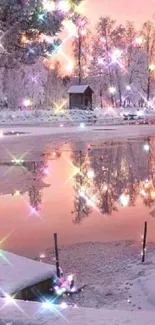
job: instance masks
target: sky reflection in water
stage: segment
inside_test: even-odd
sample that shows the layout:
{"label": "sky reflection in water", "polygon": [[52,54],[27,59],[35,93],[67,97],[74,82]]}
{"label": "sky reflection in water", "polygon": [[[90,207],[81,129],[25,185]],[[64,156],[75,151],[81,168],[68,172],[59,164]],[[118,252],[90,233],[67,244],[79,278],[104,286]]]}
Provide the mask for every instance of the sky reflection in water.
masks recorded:
{"label": "sky reflection in water", "polygon": [[0,168],[1,189],[0,204],[1,224],[0,231],[1,247],[8,250],[32,257],[40,253],[53,244],[53,233],[57,231],[61,245],[79,243],[89,241],[109,241],[133,239],[140,242],[144,221],[148,220],[148,240],[155,241],[155,138],[132,140],[128,142],[103,142],[96,146],[82,145],[80,151],[76,145],[68,145],[60,148],[55,151],[47,150],[40,154],[40,160],[24,161],[21,166],[10,161],[2,162]]}

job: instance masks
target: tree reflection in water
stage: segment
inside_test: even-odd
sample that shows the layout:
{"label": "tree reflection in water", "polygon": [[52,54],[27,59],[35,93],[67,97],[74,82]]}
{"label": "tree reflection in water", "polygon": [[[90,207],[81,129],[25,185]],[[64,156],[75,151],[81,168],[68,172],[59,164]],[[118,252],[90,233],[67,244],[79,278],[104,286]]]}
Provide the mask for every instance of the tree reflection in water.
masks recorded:
{"label": "tree reflection in water", "polygon": [[28,191],[30,202],[30,206],[37,211],[39,212],[42,201],[42,190],[40,185],[42,180],[45,175],[44,171],[46,170],[48,165],[47,164],[46,162],[31,162],[30,170],[31,170],[33,174],[33,178],[31,186],[29,187],[29,191]]}
{"label": "tree reflection in water", "polygon": [[[79,170],[74,179],[75,182],[74,187],[75,193],[74,210],[75,218],[74,222],[79,223],[93,211],[93,203],[103,215],[110,215],[114,212],[119,210],[120,206],[135,206],[139,197],[141,198],[144,204],[149,207],[153,206],[155,202],[155,138],[150,138],[149,140],[133,141],[121,143],[108,142],[103,144],[101,148],[95,148],[87,152],[77,151],[73,151],[71,158],[74,165],[79,168]],[[89,169],[94,170],[94,178],[90,181],[87,174]],[[150,150],[147,153],[144,149],[144,144],[149,141]],[[90,201],[95,197],[91,208],[88,202],[87,197],[90,197]],[[80,192],[81,188],[86,195],[81,197]],[[155,210],[151,213],[155,214]]]}
{"label": "tree reflection in water", "polygon": [[89,159],[88,154],[87,152],[77,151],[74,150],[71,155],[72,162],[77,169],[77,173],[74,177],[74,189],[75,193],[74,202],[74,211],[72,211],[72,215],[73,214],[75,218],[73,220],[74,223],[80,223],[82,219],[83,219],[89,215],[92,211],[91,202],[91,195],[90,191],[92,188],[92,183],[88,176],[89,166]]}

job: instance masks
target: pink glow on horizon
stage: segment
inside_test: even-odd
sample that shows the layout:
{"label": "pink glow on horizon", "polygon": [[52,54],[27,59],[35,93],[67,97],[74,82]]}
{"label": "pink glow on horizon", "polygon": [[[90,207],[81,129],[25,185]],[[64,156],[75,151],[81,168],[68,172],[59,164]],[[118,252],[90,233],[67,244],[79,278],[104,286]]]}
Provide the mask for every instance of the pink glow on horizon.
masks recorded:
{"label": "pink glow on horizon", "polygon": [[155,15],[155,1],[153,0],[145,1],[147,0],[136,0],[138,1],[133,0],[127,1],[129,0],[116,0],[118,1],[110,0],[106,1],[100,0],[87,0],[83,5],[83,12],[93,24],[95,24],[101,15],[102,16],[109,16],[118,21],[118,23],[123,23],[128,20],[129,21],[134,21],[137,26],[147,20],[152,20],[154,15]]}

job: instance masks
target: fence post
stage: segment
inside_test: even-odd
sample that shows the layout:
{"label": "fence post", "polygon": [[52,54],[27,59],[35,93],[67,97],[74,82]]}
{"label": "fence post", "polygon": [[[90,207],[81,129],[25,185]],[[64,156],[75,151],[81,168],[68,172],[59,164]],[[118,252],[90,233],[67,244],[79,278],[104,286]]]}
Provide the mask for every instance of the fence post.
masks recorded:
{"label": "fence post", "polygon": [[55,251],[56,265],[56,269],[57,277],[61,278],[60,277],[60,272],[59,261],[58,246],[57,233],[54,233],[54,239]]}
{"label": "fence post", "polygon": [[147,232],[147,223],[145,220],[144,227],[144,232],[142,246],[142,263],[146,262],[145,261],[146,250],[146,246]]}

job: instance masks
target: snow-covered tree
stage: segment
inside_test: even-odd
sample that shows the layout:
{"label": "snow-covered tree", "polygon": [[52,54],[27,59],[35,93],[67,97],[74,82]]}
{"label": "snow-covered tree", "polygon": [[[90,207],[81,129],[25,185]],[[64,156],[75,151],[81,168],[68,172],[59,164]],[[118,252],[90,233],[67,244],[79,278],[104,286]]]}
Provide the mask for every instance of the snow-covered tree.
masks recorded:
{"label": "snow-covered tree", "polygon": [[7,69],[5,68],[3,73],[2,80],[2,87],[3,97],[7,99],[7,104],[9,109],[16,109],[20,107],[24,107],[24,101],[29,99],[31,103],[31,107],[33,108],[41,106],[44,102],[45,94],[44,95],[45,89],[45,83],[47,76],[47,72],[42,63],[42,60],[38,60],[34,65],[23,65],[21,64],[16,67],[12,69]]}
{"label": "snow-covered tree", "polygon": [[61,71],[61,66],[59,61],[57,61],[52,69],[47,68],[47,78],[45,84],[45,106],[48,107],[54,108],[56,103],[57,104],[62,104],[62,101],[64,101],[66,97],[66,88],[68,85],[70,81],[70,78],[66,76],[67,77],[63,77]]}
{"label": "snow-covered tree", "polygon": [[155,28],[154,24],[150,21],[146,21],[148,22],[145,22],[142,29],[141,34],[143,38],[143,49],[145,50],[146,56],[146,63],[144,67],[144,69],[146,77],[146,85],[142,84],[143,89],[146,95],[147,102],[149,102],[151,98],[152,92],[152,81],[154,80],[155,76],[155,66],[154,62],[155,52]]}
{"label": "snow-covered tree", "polygon": [[141,87],[141,81],[144,77],[144,53],[141,47],[141,39],[132,22],[127,22],[125,28],[125,44],[126,42],[124,57],[124,70],[125,68],[124,77],[124,101],[123,106],[130,105],[128,106],[133,106],[133,103],[139,102],[137,101],[141,99],[142,94]]}
{"label": "snow-covered tree", "polygon": [[[109,17],[101,17],[98,24],[97,29],[97,36],[94,37],[92,52],[92,57],[90,67],[90,74],[97,76],[100,84],[100,96],[104,95],[108,101],[110,99],[112,105],[116,104],[118,97],[119,101],[119,105],[122,105],[122,82],[121,77],[123,73],[122,65],[123,56],[123,52],[125,45],[124,36],[125,32],[125,28],[121,25],[117,26],[115,21],[110,19]],[[116,94],[115,88],[117,88],[117,92]],[[101,102],[102,105],[102,99]]]}
{"label": "snow-covered tree", "polygon": [[5,66],[12,67],[18,62],[22,62],[30,64],[35,62],[41,56],[46,57],[51,54],[60,43],[57,34],[61,29],[62,23],[66,17],[71,18],[75,10],[75,6],[79,4],[81,0],[73,0],[69,2],[63,1],[63,2],[55,0],[52,1],[48,0],[31,0],[27,1],[23,0],[0,0],[0,49],[1,47],[0,56],[0,65]]}
{"label": "snow-covered tree", "polygon": [[78,76],[78,83],[81,84],[83,80],[86,76],[88,64],[89,48],[89,32],[87,26],[88,22],[86,18],[87,17],[83,17],[80,15],[75,15],[74,21],[76,28],[77,34],[76,34],[72,44],[73,49],[74,67],[74,72],[75,76]]}

